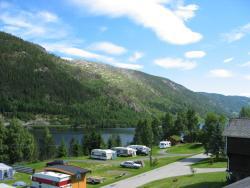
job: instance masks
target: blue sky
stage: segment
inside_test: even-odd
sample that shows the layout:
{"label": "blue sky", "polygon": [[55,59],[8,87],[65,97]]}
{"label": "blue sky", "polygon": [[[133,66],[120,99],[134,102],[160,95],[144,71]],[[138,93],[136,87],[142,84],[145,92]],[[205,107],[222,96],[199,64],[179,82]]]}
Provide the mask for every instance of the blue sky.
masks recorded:
{"label": "blue sky", "polygon": [[6,1],[0,0],[0,30],[11,33],[27,40],[40,44],[50,52],[67,59],[84,59],[111,64],[118,67],[136,69],[151,74],[168,78],[192,90],[229,95],[235,95],[250,96],[250,16],[249,12],[250,2],[246,0],[185,0],[67,0],[55,1],[47,0],[10,0]]}

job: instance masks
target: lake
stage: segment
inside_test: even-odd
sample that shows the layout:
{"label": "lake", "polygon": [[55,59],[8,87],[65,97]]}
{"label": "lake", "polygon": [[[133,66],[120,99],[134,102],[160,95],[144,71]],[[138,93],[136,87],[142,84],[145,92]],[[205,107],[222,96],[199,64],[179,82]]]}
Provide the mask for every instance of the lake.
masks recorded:
{"label": "lake", "polygon": [[[56,145],[59,145],[63,139],[67,145],[69,144],[71,139],[74,138],[78,140],[81,144],[81,139],[83,138],[84,140],[84,135],[88,134],[87,130],[82,128],[75,128],[77,129],[69,128],[61,129],[53,128],[49,128],[52,135],[54,139]],[[99,130],[104,141],[107,143],[108,138],[112,135],[119,135],[121,139],[122,145],[125,146],[132,142],[134,135],[135,128],[99,128]],[[42,129],[34,129],[30,132],[32,132],[36,138],[40,138],[40,133],[44,130]]]}

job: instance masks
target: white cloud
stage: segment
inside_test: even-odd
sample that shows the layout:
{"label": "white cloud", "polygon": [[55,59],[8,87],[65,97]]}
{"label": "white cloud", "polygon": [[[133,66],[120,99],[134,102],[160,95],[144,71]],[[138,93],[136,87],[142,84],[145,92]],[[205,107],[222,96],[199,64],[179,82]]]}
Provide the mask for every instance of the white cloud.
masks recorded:
{"label": "white cloud", "polygon": [[248,55],[250,55],[250,52],[248,52]]}
{"label": "white cloud", "polygon": [[99,42],[91,44],[89,48],[92,50],[96,51],[100,51],[108,54],[115,55],[119,55],[123,54],[127,51],[124,47],[114,44],[110,42],[105,42],[106,41],[102,42]]}
{"label": "white cloud", "polygon": [[234,60],[234,57],[230,57],[230,58],[223,59],[225,60],[222,62],[227,63],[228,63]]}
{"label": "white cloud", "polygon": [[164,68],[169,69],[174,69],[189,70],[193,69],[197,66],[196,62],[185,60],[184,60],[180,58],[160,58],[162,59],[157,59],[153,62],[157,65]]}
{"label": "white cloud", "polygon": [[248,62],[247,62],[243,64],[239,65],[242,67],[250,67],[250,61]]}
{"label": "white cloud", "polygon": [[108,30],[108,27],[104,26],[102,26],[98,29],[102,32],[104,32]]}
{"label": "white cloud", "polygon": [[194,12],[199,8],[195,5],[189,5],[177,8],[174,11],[167,7],[168,3],[172,0],[114,0],[76,0],[72,0],[68,3],[73,3],[78,7],[82,7],[85,13],[86,9],[94,15],[105,15],[114,18],[123,17],[127,17],[137,24],[145,27],[150,29],[162,40],[166,42],[179,45],[183,45],[197,42],[202,39],[202,35],[199,33],[193,31],[185,25],[185,21],[190,18],[194,16]]}
{"label": "white cloud", "polygon": [[0,29],[6,32],[14,34],[27,40],[31,40],[38,41],[46,39],[59,39],[64,38],[68,35],[67,28],[66,24],[60,22],[58,16],[51,12],[47,11],[26,11],[14,6],[14,5],[10,4],[10,5],[4,8],[0,7]]}
{"label": "white cloud", "polygon": [[249,23],[245,25],[231,31],[231,32],[223,34],[224,38],[230,43],[241,39],[246,36],[246,35],[250,33],[250,23]]}
{"label": "white cloud", "polygon": [[194,4],[189,4],[191,5],[183,6],[179,6],[177,10],[175,12],[176,15],[185,20],[185,21],[194,17],[195,15],[195,11],[198,10],[199,7],[198,6]]}
{"label": "white cloud", "polygon": [[131,62],[135,62],[142,58],[144,55],[144,53],[137,51],[136,52],[135,51],[133,55],[129,57],[129,61]]}
{"label": "white cloud", "polygon": [[[117,67],[131,69],[142,69],[143,67],[142,65],[136,64],[129,64],[117,62],[114,58],[107,56],[102,55],[90,52],[76,47],[70,47],[70,45],[68,44],[59,43],[57,44],[51,44],[47,43],[42,45],[46,50],[54,52],[58,52],[63,54],[65,55],[74,56],[77,58],[82,58],[91,60],[95,60],[101,62],[110,64]],[[70,60],[74,58],[62,57],[63,59]]]}
{"label": "white cloud", "polygon": [[38,16],[40,16],[42,20],[46,21],[47,22],[57,22],[58,20],[58,19],[57,15],[54,14],[50,12],[46,11],[40,11],[39,13],[38,11]]}
{"label": "white cloud", "polygon": [[222,78],[228,78],[233,77],[233,73],[231,71],[224,69],[215,69],[210,71],[210,75],[211,77]]}
{"label": "white cloud", "polygon": [[205,56],[206,54],[206,52],[202,51],[188,51],[190,52],[186,52],[185,55],[186,58],[201,58]]}
{"label": "white cloud", "polygon": [[136,70],[144,68],[142,67],[144,66],[137,64],[133,64],[121,63],[118,63],[114,64],[114,65],[121,68],[132,69]]}
{"label": "white cloud", "polygon": [[250,75],[247,75],[243,77],[247,80],[250,80]]}

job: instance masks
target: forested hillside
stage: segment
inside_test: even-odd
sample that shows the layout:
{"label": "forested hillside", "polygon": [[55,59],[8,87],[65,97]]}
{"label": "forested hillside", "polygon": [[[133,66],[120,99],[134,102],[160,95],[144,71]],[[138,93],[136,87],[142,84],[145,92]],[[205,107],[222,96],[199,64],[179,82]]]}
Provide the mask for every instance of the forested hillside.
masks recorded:
{"label": "forested hillside", "polygon": [[48,53],[41,47],[6,33],[0,32],[0,112],[7,117],[16,116],[22,119],[27,120],[34,118],[36,114],[62,119],[67,123],[103,126],[134,126],[139,119],[151,116],[160,116],[167,111],[175,112],[180,110],[184,110],[190,107],[194,109],[202,115],[209,111],[213,111],[230,116],[235,112],[238,113],[241,107],[250,104],[250,98],[230,97],[223,96],[215,97],[208,94],[193,92],[167,79],[150,75],[137,71],[117,68],[104,64],[85,61],[68,62]]}

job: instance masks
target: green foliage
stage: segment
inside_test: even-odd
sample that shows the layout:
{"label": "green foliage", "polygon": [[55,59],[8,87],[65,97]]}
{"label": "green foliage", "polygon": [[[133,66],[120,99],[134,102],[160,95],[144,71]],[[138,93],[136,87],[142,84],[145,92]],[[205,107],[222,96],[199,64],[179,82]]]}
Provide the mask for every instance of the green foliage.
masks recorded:
{"label": "green foliage", "polygon": [[4,126],[2,121],[0,119],[0,161],[7,161],[8,157],[8,155],[6,151],[7,151],[8,147],[5,142],[7,134],[6,129]]}
{"label": "green foliage", "polygon": [[190,142],[194,142],[198,140],[199,126],[198,124],[199,122],[197,114],[194,109],[190,109],[192,108],[188,109],[188,110],[186,114],[186,120],[187,122],[186,127],[187,131],[185,135],[185,140]]}
{"label": "green foliage", "polygon": [[39,150],[40,152],[39,157],[41,160],[45,160],[50,159],[56,156],[56,148],[55,143],[49,129],[47,128],[49,127],[45,127],[42,133],[43,136],[41,138],[38,142],[39,146]]}
{"label": "green foliage", "polygon": [[250,107],[242,107],[239,115],[240,118],[250,118]]}
{"label": "green foliage", "polygon": [[174,116],[169,112],[168,111],[164,117],[163,116],[162,124],[163,134],[163,138],[166,139],[170,137],[170,136],[174,134]]}
{"label": "green foliage", "polygon": [[34,159],[35,153],[35,142],[33,137],[28,131],[28,130],[22,127],[20,122],[16,119],[13,119],[10,124],[10,125],[6,127],[5,137],[3,141],[3,147],[4,155],[2,156],[4,160],[7,160],[7,162],[11,163],[23,161],[30,161]]}
{"label": "green foliage", "polygon": [[216,156],[216,158],[219,158],[219,155],[223,153],[224,149],[224,145],[225,145],[223,136],[222,135],[222,131],[223,131],[225,126],[226,120],[224,116],[219,116],[213,113],[209,113],[206,118],[205,120],[205,124],[203,128],[203,143],[206,153],[210,153]]}
{"label": "green foliage", "polygon": [[62,138],[61,143],[58,148],[57,151],[57,157],[62,158],[63,157],[67,157],[67,149],[64,139],[63,140]]}
{"label": "green foliage", "polygon": [[81,155],[81,147],[78,141],[79,140],[77,140],[74,138],[72,138],[70,142],[69,149],[69,156],[77,157]]}
{"label": "green foliage", "polygon": [[153,142],[155,145],[159,145],[158,144],[162,137],[162,133],[161,122],[156,118],[154,118],[151,123],[152,130],[153,136],[154,140],[153,138]]}
{"label": "green foliage", "polygon": [[90,154],[92,149],[106,148],[105,147],[105,145],[100,133],[95,130],[92,130],[92,129],[88,131],[88,134],[85,134],[84,138],[82,140],[82,148],[83,154],[88,155]]}
{"label": "green foliage", "polygon": [[150,146],[151,147],[154,141],[154,136],[152,130],[151,124],[147,121],[149,120],[145,120],[143,121],[139,121],[136,128],[135,133],[135,135],[133,141],[134,144],[142,144],[148,146]]}
{"label": "green foliage", "polygon": [[109,148],[121,146],[121,139],[119,135],[114,135],[112,134],[109,138],[107,142],[107,147]]}

